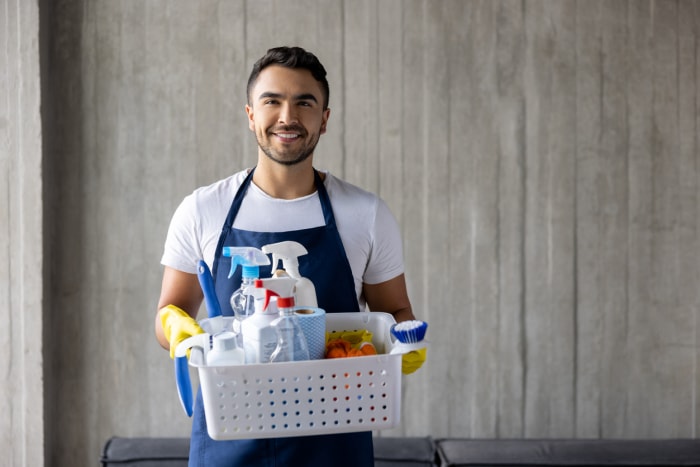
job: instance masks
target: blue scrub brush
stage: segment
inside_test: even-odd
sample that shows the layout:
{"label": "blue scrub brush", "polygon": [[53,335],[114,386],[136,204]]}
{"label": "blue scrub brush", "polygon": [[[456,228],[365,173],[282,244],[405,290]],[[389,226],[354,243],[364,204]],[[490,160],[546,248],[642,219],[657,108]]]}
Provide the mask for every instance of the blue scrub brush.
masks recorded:
{"label": "blue scrub brush", "polygon": [[425,347],[424,340],[428,325],[426,322],[418,320],[411,320],[398,323],[392,326],[390,330],[391,334],[396,338],[397,342],[392,349],[391,353],[404,353]]}

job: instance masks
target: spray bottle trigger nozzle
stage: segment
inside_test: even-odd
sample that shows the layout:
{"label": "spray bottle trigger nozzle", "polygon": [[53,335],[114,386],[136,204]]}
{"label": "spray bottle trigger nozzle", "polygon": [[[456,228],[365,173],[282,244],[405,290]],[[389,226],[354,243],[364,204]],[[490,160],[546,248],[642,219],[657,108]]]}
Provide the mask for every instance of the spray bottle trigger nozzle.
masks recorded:
{"label": "spray bottle trigger nozzle", "polygon": [[266,254],[259,249],[254,247],[222,247],[222,253],[224,256],[231,257],[231,266],[228,277],[231,278],[234,274],[239,263],[242,267],[251,266],[259,267],[258,266],[270,265],[270,261]]}

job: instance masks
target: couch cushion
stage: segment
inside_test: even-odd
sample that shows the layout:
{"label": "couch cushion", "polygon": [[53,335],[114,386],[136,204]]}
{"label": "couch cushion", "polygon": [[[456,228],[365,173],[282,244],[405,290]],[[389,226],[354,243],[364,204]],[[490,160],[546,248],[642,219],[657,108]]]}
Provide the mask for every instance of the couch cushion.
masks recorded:
{"label": "couch cushion", "polygon": [[523,465],[532,466],[646,466],[650,465],[679,466],[700,466],[700,440],[694,439],[670,440],[538,440],[531,439],[514,440],[443,439],[435,441],[442,467]]}
{"label": "couch cushion", "polygon": [[[130,467],[186,467],[189,451],[189,438],[133,438],[113,437],[107,441],[104,447],[101,460],[104,467],[114,467],[126,464]],[[431,438],[374,438],[375,467],[435,467],[435,448]]]}
{"label": "couch cushion", "polygon": [[435,445],[430,437],[375,437],[373,441],[374,447],[375,467],[413,467],[422,466],[431,467],[436,465]]}
{"label": "couch cushion", "polygon": [[129,438],[113,437],[107,441],[103,449],[101,461],[104,467],[126,466],[131,467],[187,467],[189,452],[189,438]]}

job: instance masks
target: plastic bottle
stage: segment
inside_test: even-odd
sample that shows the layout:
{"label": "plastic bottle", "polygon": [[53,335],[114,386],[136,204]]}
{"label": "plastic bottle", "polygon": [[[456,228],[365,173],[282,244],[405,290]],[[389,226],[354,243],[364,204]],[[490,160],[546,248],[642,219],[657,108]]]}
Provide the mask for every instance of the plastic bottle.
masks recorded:
{"label": "plastic bottle", "polygon": [[285,294],[287,288],[291,289],[295,280],[288,277],[260,279],[254,280],[254,286],[247,288],[245,292],[254,298],[255,313],[241,323],[243,342],[246,363],[268,363],[272,354],[276,348],[278,340],[276,330],[269,325],[278,317],[276,302],[280,294],[277,290],[282,290]]}
{"label": "plastic bottle", "polygon": [[309,353],[306,339],[295,312],[295,300],[292,294],[292,287],[296,281],[292,278],[278,278],[281,279],[286,279],[282,286],[292,285],[288,290],[284,290],[280,289],[277,301],[277,306],[279,310],[279,316],[269,325],[276,330],[277,340],[277,344],[275,349],[270,358],[270,362],[283,362],[309,360]]}
{"label": "plastic bottle", "polygon": [[259,278],[259,268],[256,266],[243,266],[241,286],[232,294],[230,301],[231,307],[234,313],[236,320],[240,322],[253,314],[255,309],[253,296],[245,293],[246,288],[254,285],[254,281]]}
{"label": "plastic bottle", "polygon": [[313,308],[317,307],[317,298],[314,283],[309,279],[300,275],[299,268],[298,257],[308,253],[305,247],[299,243],[294,241],[285,241],[263,246],[262,251],[268,254],[272,254],[272,269],[277,268],[280,258],[283,264],[283,268],[289,276],[297,280],[294,295],[296,305],[300,307],[309,307]]}
{"label": "plastic bottle", "polygon": [[233,332],[225,331],[217,334],[212,337],[212,348],[206,355],[207,366],[223,366],[240,365],[245,363],[245,357],[243,349],[237,344],[237,337]]}
{"label": "plastic bottle", "polygon": [[233,330],[237,335],[239,347],[243,345],[242,337],[241,322],[254,314],[255,309],[253,296],[244,292],[254,285],[254,281],[259,278],[259,267],[271,264],[268,256],[259,249],[254,247],[223,247],[222,252],[224,256],[231,257],[231,266],[228,278],[232,277],[238,265],[242,266],[242,279],[241,286],[231,295],[230,304],[236,318],[233,323]]}

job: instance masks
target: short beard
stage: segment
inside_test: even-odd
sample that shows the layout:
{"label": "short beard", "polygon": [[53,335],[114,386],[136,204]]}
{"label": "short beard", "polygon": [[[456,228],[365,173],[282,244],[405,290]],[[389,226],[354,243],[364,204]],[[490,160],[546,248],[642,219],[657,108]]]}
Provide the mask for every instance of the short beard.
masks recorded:
{"label": "short beard", "polygon": [[320,138],[317,138],[310,147],[306,149],[297,155],[297,157],[291,160],[286,160],[275,157],[274,153],[268,144],[267,146],[261,142],[259,137],[256,134],[256,138],[258,145],[265,155],[271,160],[282,165],[291,166],[298,164],[304,161],[310,157],[313,153],[317,145]]}
{"label": "short beard", "polygon": [[295,159],[291,160],[283,160],[276,158],[270,148],[259,144],[259,146],[265,155],[271,160],[282,165],[291,166],[298,164],[302,162],[312,155],[315,148],[315,146],[306,151],[299,154]]}

